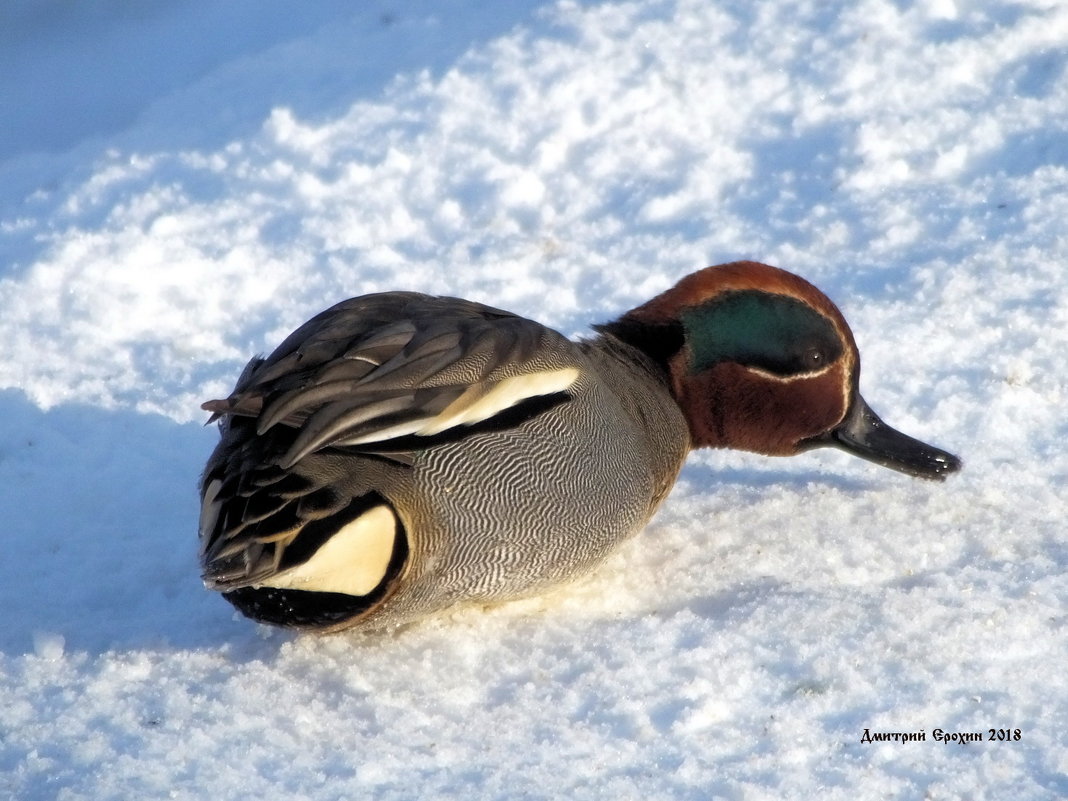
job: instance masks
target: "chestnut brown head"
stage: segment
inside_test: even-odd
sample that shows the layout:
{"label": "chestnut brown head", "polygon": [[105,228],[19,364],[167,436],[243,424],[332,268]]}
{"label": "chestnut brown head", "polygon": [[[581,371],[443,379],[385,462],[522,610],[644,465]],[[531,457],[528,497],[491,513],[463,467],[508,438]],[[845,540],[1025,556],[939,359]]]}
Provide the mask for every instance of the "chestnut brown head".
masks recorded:
{"label": "chestnut brown head", "polygon": [[941,478],[960,467],[957,457],[901,434],[883,423],[858,394],[860,358],[853,336],[840,311],[818,288],[792,273],[756,262],[738,262],[700,270],[602,329],[644,349],[666,369],[673,392],[688,422],[694,447],[729,447],[771,455],[790,455],[821,445],[832,445],[891,468],[924,478]]}

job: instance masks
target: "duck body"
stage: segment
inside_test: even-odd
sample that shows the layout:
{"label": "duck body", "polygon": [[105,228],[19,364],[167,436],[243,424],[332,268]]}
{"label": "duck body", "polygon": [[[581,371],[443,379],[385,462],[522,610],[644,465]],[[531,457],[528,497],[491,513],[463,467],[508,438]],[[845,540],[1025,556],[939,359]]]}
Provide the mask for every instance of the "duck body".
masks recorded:
{"label": "duck body", "polygon": [[528,596],[593,569],[624,540],[641,530],[669,491],[691,447],[738,447],[779,456],[830,444],[914,475],[939,478],[959,467],[957,458],[898,433],[878,419],[856,391],[859,362],[852,336],[836,307],[804,279],[765,265],[743,262],[696,272],[665,293],[604,326],[589,340],[573,342],[537,322],[470,301],[402,292],[368,295],[340,303],[306,322],[266,358],[252,358],[229,398],[203,404],[220,422],[220,440],[201,477],[201,560],[205,582],[251,618],[274,624],[321,630],[404,623],[462,602],[503,600]]}
{"label": "duck body", "polygon": [[[526,596],[589,570],[645,524],[673,484],[690,448],[689,430],[661,369],[637,349],[607,334],[578,344],[537,323],[469,301],[397,292],[366,296],[342,303],[316,317],[266,360],[252,360],[233,395],[260,401],[256,414],[226,413],[220,441],[203,476],[206,580],[249,616],[272,623],[321,629],[361,622],[401,623],[462,601],[493,601]],[[310,542],[330,537],[361,519],[370,530],[354,538],[354,559],[372,563],[364,572],[330,564],[349,555],[321,553],[318,569],[299,569]],[[333,403],[341,423],[324,422],[324,441],[296,442]],[[281,404],[285,419],[260,432],[258,423]],[[354,424],[373,403],[383,404],[382,414]]]}

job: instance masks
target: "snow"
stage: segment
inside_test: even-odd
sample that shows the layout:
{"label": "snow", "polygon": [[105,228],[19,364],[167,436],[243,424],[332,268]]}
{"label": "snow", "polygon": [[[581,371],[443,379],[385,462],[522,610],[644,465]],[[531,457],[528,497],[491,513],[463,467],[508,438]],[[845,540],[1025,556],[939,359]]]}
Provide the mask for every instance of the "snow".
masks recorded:
{"label": "snow", "polygon": [[[1065,607],[1068,359],[1068,7],[1050,0],[556,2],[259,2],[90,5],[14,0],[0,30],[0,342],[0,484],[7,528],[0,577],[0,797],[39,800],[236,797],[343,798],[1059,798],[1068,796],[1068,690]],[[944,484],[921,483],[831,451],[777,461],[740,453],[695,453],[658,517],[593,575],[542,599],[456,611],[392,632],[303,637],[250,624],[200,585],[196,564],[197,476],[216,438],[198,403],[226,392],[250,354],[270,349],[307,316],[349,295],[394,288],[458,295],[509,308],[578,336],[703,265],[752,257],[802,273],[838,301],[861,343],[864,396],[891,425],[962,455],[966,469]],[[994,729],[1020,730],[1019,740],[943,744],[933,735]],[[864,733],[922,732],[922,742],[864,741]]]}

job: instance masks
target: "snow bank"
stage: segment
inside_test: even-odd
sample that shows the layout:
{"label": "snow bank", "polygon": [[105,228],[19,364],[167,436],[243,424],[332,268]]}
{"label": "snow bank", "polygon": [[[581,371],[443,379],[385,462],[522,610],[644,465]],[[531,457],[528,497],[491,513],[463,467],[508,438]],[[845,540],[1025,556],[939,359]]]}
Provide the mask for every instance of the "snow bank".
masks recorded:
{"label": "snow bank", "polygon": [[[28,800],[278,795],[296,798],[851,798],[1061,797],[1068,794],[1064,523],[1068,295],[1065,291],[1068,203],[1068,8],[1050,2],[656,2],[487,5],[456,0],[447,7],[315,4],[298,13],[271,3],[254,31],[249,3],[233,4],[239,38],[197,2],[137,20],[112,9],[99,28],[100,41],[132,38],[155,75],[134,83],[128,113],[88,114],[34,147],[30,121],[0,142],[0,337],[7,350],[0,364],[0,485],[8,520],[0,592],[6,615],[0,630],[0,794]],[[659,518],[594,576],[541,600],[452,613],[385,636],[298,637],[253,627],[200,587],[195,568],[195,481],[215,434],[199,426],[199,401],[226,391],[250,353],[269,349],[306,316],[346,296],[395,287],[459,295],[508,307],[578,335],[706,263],[753,257],[803,273],[836,299],[855,329],[865,362],[863,393],[890,424],[962,454],[966,471],[943,485],[922,484],[831,452],[774,461],[742,454],[696,453]],[[29,94],[33,64],[115,106],[136,70],[118,58],[93,82],[83,41],[68,53],[18,49],[24,114],[46,107]],[[994,729],[1020,730],[1020,740],[943,744],[933,735]],[[864,741],[864,733],[922,733],[922,742]],[[48,41],[87,29],[70,9]],[[29,32],[32,4],[17,4],[15,19]],[[151,44],[180,41],[179,57]]]}

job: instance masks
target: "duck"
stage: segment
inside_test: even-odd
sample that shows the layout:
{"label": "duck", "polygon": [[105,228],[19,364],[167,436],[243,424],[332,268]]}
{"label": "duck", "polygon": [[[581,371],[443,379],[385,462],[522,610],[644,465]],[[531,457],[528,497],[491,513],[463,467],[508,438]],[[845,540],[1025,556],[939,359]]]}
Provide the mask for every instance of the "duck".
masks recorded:
{"label": "duck", "polygon": [[899,432],[882,421],[859,393],[860,358],[853,334],[835,303],[804,278],[770,265],[744,260],[702,269],[577,341],[514,313],[467,300],[402,291],[369,294],[338,303],[297,328],[270,355],[251,358],[228,397],[203,403],[221,436],[200,478],[200,559],[203,581],[244,615],[261,623],[314,631],[399,626],[467,602],[489,604],[538,594],[593,570],[623,542],[641,530],[669,493],[691,449],[730,448],[780,457],[831,446],[913,477],[942,480],[962,467],[959,457]]}

